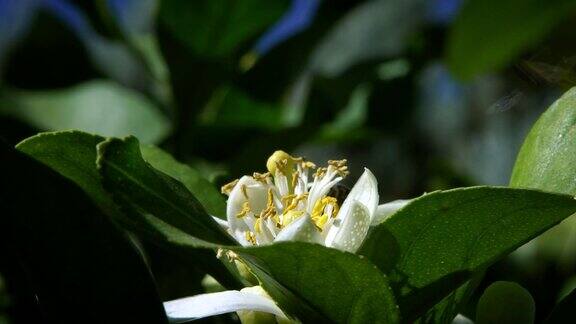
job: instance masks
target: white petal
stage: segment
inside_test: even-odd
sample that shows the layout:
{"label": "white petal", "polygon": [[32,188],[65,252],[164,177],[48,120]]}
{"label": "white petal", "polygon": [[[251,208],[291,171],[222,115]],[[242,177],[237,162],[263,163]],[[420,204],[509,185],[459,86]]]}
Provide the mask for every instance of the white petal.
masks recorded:
{"label": "white petal", "polygon": [[412,200],[395,200],[384,204],[377,206],[376,212],[373,216],[371,226],[374,226],[379,224],[386,220],[390,216],[410,202]]}
{"label": "white petal", "polygon": [[266,219],[260,224],[260,231],[255,232],[257,243],[258,241],[258,245],[262,245],[271,244],[274,240],[274,236],[266,223]]}
{"label": "white petal", "polygon": [[253,293],[242,291],[232,291],[228,291],[198,295],[181,299],[165,302],[164,307],[171,323],[179,323],[211,316],[243,310],[251,310],[269,313],[279,316],[285,316],[278,306],[269,298]]}
{"label": "white petal", "polygon": [[378,196],[377,181],[373,174],[366,168],[364,172],[353,187],[341,207],[337,218],[340,222],[344,222],[347,215],[351,215],[352,202],[356,201],[362,204],[367,208],[370,220],[370,224],[378,205],[379,194]]}
{"label": "white petal", "polygon": [[229,226],[227,221],[215,216],[211,216],[215,222],[225,230],[229,230]]}
{"label": "white petal", "polygon": [[452,322],[452,324],[474,324],[474,322],[466,317],[460,314],[458,314],[454,319]]}
{"label": "white petal", "polygon": [[308,214],[305,214],[295,220],[280,231],[276,237],[274,241],[276,242],[281,241],[297,241],[315,243],[320,243],[322,239],[319,231],[317,230],[315,225]]}
{"label": "white petal", "polygon": [[[355,252],[362,244],[368,232],[370,224],[370,216],[367,208],[361,203],[357,201],[352,201],[351,206],[348,210],[349,215],[342,215],[343,219],[339,223],[335,222],[329,229],[327,235],[325,245],[329,247],[333,247],[344,251]],[[341,213],[339,213],[339,218]]]}
{"label": "white petal", "polygon": [[265,207],[267,200],[267,190],[266,186],[249,176],[243,176],[234,187],[230,193],[227,203],[227,216],[228,224],[233,233],[238,230],[245,231],[249,229],[244,220],[237,217],[236,215],[242,210],[242,205],[247,200],[241,187],[246,186],[246,191],[248,195],[250,206],[253,212],[258,213]]}

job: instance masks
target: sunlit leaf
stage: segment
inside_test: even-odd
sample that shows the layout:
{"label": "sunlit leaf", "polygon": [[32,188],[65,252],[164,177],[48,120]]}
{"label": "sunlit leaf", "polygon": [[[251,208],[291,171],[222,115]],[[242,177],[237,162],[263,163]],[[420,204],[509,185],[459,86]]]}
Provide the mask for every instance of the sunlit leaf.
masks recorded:
{"label": "sunlit leaf", "polygon": [[196,241],[197,246],[214,246],[214,243],[227,244],[234,244],[234,240],[223,231],[220,227],[206,212],[200,203],[186,188],[182,183],[159,171],[150,166],[142,157],[138,140],[132,136],[124,139],[111,138],[98,145],[98,152],[97,165],[102,178],[102,182],[107,191],[111,193],[115,201],[128,217],[127,221],[136,223],[153,231],[162,228],[161,234],[175,230],[190,234]]}
{"label": "sunlit leaf", "polygon": [[561,221],[576,212],[576,200],[569,196],[530,190],[490,187],[471,187],[430,193],[414,200],[373,230],[359,253],[366,256],[389,276],[403,314],[409,319],[420,315],[469,279],[476,273]]}
{"label": "sunlit leaf", "polygon": [[527,136],[517,158],[509,185],[516,187],[532,188],[561,193],[576,195],[576,87],[566,93],[558,100],[540,117]]}
{"label": "sunlit leaf", "polygon": [[199,171],[187,165],[176,161],[171,155],[157,147],[149,145],[141,146],[142,157],[156,169],[165,173],[178,180],[196,197],[210,215],[225,218],[225,214],[226,202],[223,195],[214,186],[214,185],[202,176]]}
{"label": "sunlit leaf", "polygon": [[[352,254],[308,243],[287,242],[265,247],[243,249],[238,251],[255,271],[265,289],[282,305],[306,323],[312,320],[336,323],[399,323],[399,313],[387,279],[373,264]],[[288,305],[281,303],[290,297],[286,293],[291,293],[316,312],[316,314],[302,313],[301,305]],[[275,286],[278,282],[282,287]]]}
{"label": "sunlit leaf", "polygon": [[45,91],[12,91],[8,93],[0,105],[0,113],[11,115],[25,121],[42,130],[63,130],[76,129],[105,136],[115,136],[136,135],[146,143],[154,143],[163,139],[170,131],[169,121],[147,98],[138,93],[108,81],[91,81],[68,89]]}

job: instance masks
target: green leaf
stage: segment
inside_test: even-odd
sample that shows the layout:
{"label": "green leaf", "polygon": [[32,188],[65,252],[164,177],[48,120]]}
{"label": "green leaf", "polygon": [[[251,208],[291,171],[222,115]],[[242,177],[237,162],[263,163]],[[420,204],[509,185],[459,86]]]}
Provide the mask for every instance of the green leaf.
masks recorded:
{"label": "green leaf", "polygon": [[128,238],[91,204],[84,194],[69,182],[40,164],[9,148],[0,141],[0,155],[3,165],[1,176],[3,183],[9,190],[3,191],[0,213],[0,235],[9,240],[9,249],[18,255],[18,266],[26,274],[27,286],[22,293],[30,293],[29,298],[37,302],[44,321],[52,323],[69,323],[88,321],[98,323],[116,322],[127,323],[168,323],[152,277],[146,263]]}
{"label": "green leaf", "polygon": [[42,130],[65,130],[76,129],[105,136],[119,136],[134,135],[140,138],[144,143],[154,143],[158,142],[167,136],[170,130],[169,120],[144,96],[136,92],[109,81],[91,81],[63,90],[37,91],[10,91],[6,93],[0,108],[0,113],[7,114],[25,121]]}
{"label": "green leaf", "polygon": [[[97,156],[96,145],[106,139],[99,136],[76,131],[63,131],[65,132],[42,133],[27,139],[17,145],[18,150],[41,162],[75,183],[85,191],[97,204],[103,210],[115,221],[124,225],[129,222],[126,215],[120,212],[110,195],[103,188],[100,179],[100,175],[96,167],[96,160]],[[186,248],[181,251],[177,249],[171,244],[166,244],[165,240],[157,239],[159,229],[153,229],[152,233],[143,231],[137,232],[145,238],[169,250],[193,267],[199,267],[210,274],[229,289],[234,289],[239,287],[237,280],[231,277],[229,273],[210,251]],[[160,158],[167,153],[155,155],[160,150],[147,148],[148,157],[164,167],[174,167],[174,174],[182,171],[185,166],[171,165],[170,160]],[[140,229],[133,226],[126,226],[132,231]],[[185,180],[192,176],[182,173]],[[204,260],[198,263],[197,260]],[[190,179],[190,184],[194,183]]]}
{"label": "green leaf", "polygon": [[[235,249],[256,273],[263,286],[280,305],[304,322],[319,321],[338,323],[398,323],[400,317],[394,298],[386,277],[370,262],[352,254],[314,244],[291,242],[286,242],[263,247]],[[286,305],[287,293],[291,293],[317,313],[313,315],[293,307],[301,307],[301,305]]]}
{"label": "green leaf", "polygon": [[287,1],[247,0],[242,1],[228,0],[197,0],[193,1],[183,0],[168,0],[162,2],[160,13],[162,21],[174,35],[178,39],[195,53],[204,56],[224,57],[231,54],[242,44],[262,31],[269,25],[276,21],[287,7]]}
{"label": "green leaf", "polygon": [[398,56],[405,50],[411,38],[423,21],[426,2],[421,0],[379,0],[362,2],[347,13],[321,41],[312,55],[310,65],[313,72],[329,77],[337,77],[353,66],[371,60],[376,60]]}
{"label": "green leaf", "polygon": [[572,214],[576,211],[576,200],[569,196],[530,190],[490,187],[472,187],[430,193],[414,200],[373,230],[359,253],[366,256],[384,272],[389,275],[403,314],[410,320],[419,317],[425,311],[464,283],[476,272],[491,264]]}
{"label": "green leaf", "polygon": [[186,188],[182,183],[151,167],[142,157],[138,140],[134,137],[128,137],[124,139],[111,138],[98,145],[98,154],[97,165],[102,177],[102,182],[107,191],[111,193],[118,205],[128,216],[126,220],[133,223],[137,226],[144,226],[150,231],[155,232],[161,228],[164,233],[171,233],[177,230],[190,235],[194,238],[196,246],[214,246],[214,244],[231,244],[235,243],[206,212],[200,203]]}
{"label": "green leaf", "polygon": [[576,289],[574,289],[555,306],[551,313],[546,319],[544,323],[549,324],[557,324],[566,323],[566,319],[575,318],[576,314]]}
{"label": "green leaf", "polygon": [[209,214],[223,218],[225,218],[226,201],[223,196],[214,186],[214,185],[202,176],[199,171],[187,165],[181,163],[176,160],[168,153],[157,147],[149,145],[143,145],[140,147],[143,158],[154,168],[178,180],[198,199]]}
{"label": "green leaf", "polygon": [[563,18],[572,12],[575,2],[570,0],[552,0],[548,1],[534,0],[470,0],[465,3],[450,32],[447,48],[447,58],[449,67],[454,74],[463,79],[469,79],[479,74],[495,71],[504,67],[526,49],[536,44]]}
{"label": "green leaf", "polygon": [[283,122],[281,116],[282,111],[279,106],[253,99],[241,90],[230,86],[226,86],[216,90],[210,101],[206,106],[201,116],[202,122],[207,125],[216,125],[222,127],[238,127],[257,128],[267,130],[274,130],[283,126]]}
{"label": "green leaf", "polygon": [[518,284],[511,282],[500,281],[492,284],[485,290],[478,303],[476,314],[476,323],[481,324],[497,324],[516,323],[529,324],[534,323],[535,309],[535,303],[530,293]]}
{"label": "green leaf", "polygon": [[554,192],[576,195],[576,88],[572,88],[551,106],[537,121],[527,136],[518,155],[513,171],[510,183],[511,186],[539,189]]}
{"label": "green leaf", "polygon": [[458,314],[462,307],[464,307],[473,295],[476,289],[484,277],[484,271],[476,271],[472,278],[464,284],[444,298],[441,302],[437,303],[433,308],[427,310],[426,314],[421,319],[424,323],[453,324],[454,319]]}
{"label": "green leaf", "polygon": [[17,150],[24,153],[48,166],[63,176],[74,182],[87,193],[96,203],[96,204],[110,215],[116,215],[118,212],[113,201],[108,194],[103,188],[100,182],[100,177],[95,165],[96,157],[96,145],[104,140],[103,137],[78,131],[65,131],[61,132],[42,133],[24,140],[16,146]]}

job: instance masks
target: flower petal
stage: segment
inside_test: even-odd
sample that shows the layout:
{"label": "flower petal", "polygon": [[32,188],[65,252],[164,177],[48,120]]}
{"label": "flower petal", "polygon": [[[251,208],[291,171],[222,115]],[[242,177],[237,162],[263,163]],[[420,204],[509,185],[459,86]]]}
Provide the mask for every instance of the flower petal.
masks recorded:
{"label": "flower petal", "polygon": [[371,227],[379,224],[386,220],[390,216],[395,213],[409,203],[412,200],[405,200],[399,199],[401,200],[396,200],[377,206],[376,212],[372,218]]}
{"label": "flower petal", "polygon": [[251,310],[269,313],[279,316],[285,316],[279,307],[270,298],[249,292],[232,290],[228,291],[214,293],[202,294],[190,297],[175,300],[164,303],[164,307],[171,323],[179,323],[211,316],[242,310]]}
{"label": "flower petal", "polygon": [[228,224],[232,232],[235,233],[239,231],[246,231],[250,229],[243,219],[237,217],[238,213],[242,210],[243,203],[247,201],[245,194],[242,188],[245,186],[249,204],[254,213],[258,213],[265,207],[267,200],[267,190],[265,186],[249,176],[244,176],[239,180],[230,193],[227,203],[227,216]]}
{"label": "flower petal", "polygon": [[211,216],[215,222],[225,230],[227,231],[229,228],[228,222],[227,221],[215,216]]}
{"label": "flower petal", "polygon": [[365,205],[357,201],[351,201],[351,206],[348,210],[349,215],[344,215],[339,224],[336,221],[330,228],[326,238],[325,245],[329,247],[333,247],[348,252],[356,252],[363,242],[368,232],[370,225],[370,216],[368,210]]}
{"label": "flower petal", "polygon": [[306,214],[301,216],[288,225],[279,232],[274,241],[276,242],[283,241],[297,241],[313,243],[321,243],[322,239],[320,232],[318,230],[308,214]]}
{"label": "flower petal", "polygon": [[474,322],[466,317],[460,314],[459,314],[453,319],[452,324],[474,324]]}
{"label": "flower petal", "polygon": [[367,208],[370,219],[370,223],[376,211],[378,204],[378,200],[379,198],[376,179],[369,169],[365,168],[365,170],[352,189],[343,203],[337,216],[340,222],[344,222],[347,215],[350,215],[353,201],[356,201],[362,204]]}

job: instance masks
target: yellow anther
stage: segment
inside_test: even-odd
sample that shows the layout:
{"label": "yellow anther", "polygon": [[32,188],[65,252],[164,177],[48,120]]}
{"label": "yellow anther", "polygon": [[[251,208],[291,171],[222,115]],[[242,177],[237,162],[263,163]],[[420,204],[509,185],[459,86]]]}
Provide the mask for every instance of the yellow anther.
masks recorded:
{"label": "yellow anther", "polygon": [[282,201],[284,208],[284,213],[293,210],[297,208],[299,203],[304,200],[308,197],[308,193],[303,193],[305,194],[299,195],[292,194],[282,197]]}
{"label": "yellow anther", "polygon": [[265,209],[260,213],[260,217],[263,218],[267,218],[272,216],[276,214],[277,213],[275,208],[274,201],[273,191],[272,188],[269,188],[268,192],[267,205]]}
{"label": "yellow anther", "polygon": [[303,211],[295,210],[291,210],[286,212],[280,216],[280,228],[282,228],[288,225],[298,218],[302,216],[304,213]]}
{"label": "yellow anther", "polygon": [[262,224],[261,225],[262,219],[263,218],[257,218],[254,224],[254,229],[256,233],[260,234],[262,232],[261,228]]}
{"label": "yellow anther", "polygon": [[[311,217],[314,222],[319,229],[322,230],[324,226],[330,217],[334,218],[338,215],[339,208],[336,197],[327,196],[315,202],[312,212]],[[326,209],[331,206],[332,208],[331,213],[329,216]]]}
{"label": "yellow anther", "polygon": [[331,166],[335,168],[339,175],[343,176],[347,176],[349,173],[347,165],[347,160],[345,159],[341,159],[343,160],[329,160],[328,163]]}
{"label": "yellow anther", "polygon": [[298,182],[298,180],[300,175],[301,174],[297,171],[292,174],[291,185],[292,188],[295,188]]}
{"label": "yellow anther", "polygon": [[292,202],[296,197],[296,195],[294,194],[289,194],[282,197],[281,198],[282,205],[283,205],[286,210],[292,203]]}
{"label": "yellow anther", "polygon": [[301,167],[304,169],[315,169],[316,167],[316,165],[312,162],[308,161],[304,161],[304,159],[301,163]]}
{"label": "yellow anther", "polygon": [[254,174],[253,172],[253,178],[257,181],[261,182],[265,184],[267,179],[270,175],[270,173],[268,172],[262,174],[262,173],[255,172]]}
{"label": "yellow anther", "polygon": [[324,176],[326,174],[327,170],[327,168],[321,167],[319,167],[316,171],[314,175],[314,177],[320,178]]}
{"label": "yellow anther", "polygon": [[241,211],[236,214],[236,217],[241,218],[246,216],[251,210],[249,205],[249,201],[248,203],[247,201],[243,203]]}
{"label": "yellow anther", "polygon": [[324,226],[327,222],[329,218],[330,217],[326,214],[324,214],[321,216],[316,218],[312,218],[313,221],[317,227],[321,230],[322,230]]}
{"label": "yellow anther", "polygon": [[245,237],[247,241],[254,245],[257,245],[256,237],[254,233],[249,231],[246,231],[245,233]]}
{"label": "yellow anther", "polygon": [[240,179],[236,179],[236,180],[230,182],[226,184],[221,187],[221,193],[228,195],[230,194],[230,193],[237,184],[239,180]]}

